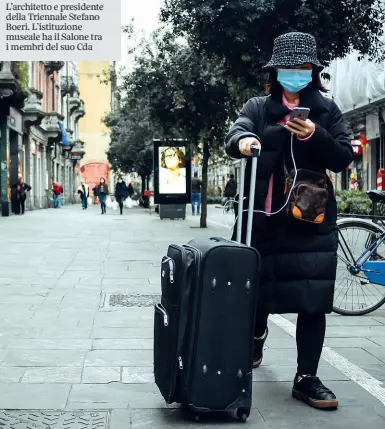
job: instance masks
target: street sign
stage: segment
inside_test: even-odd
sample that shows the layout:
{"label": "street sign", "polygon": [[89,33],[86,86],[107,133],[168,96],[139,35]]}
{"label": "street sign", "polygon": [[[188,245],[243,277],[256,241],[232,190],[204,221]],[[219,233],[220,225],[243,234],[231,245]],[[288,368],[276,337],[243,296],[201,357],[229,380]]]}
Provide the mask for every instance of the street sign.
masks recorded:
{"label": "street sign", "polygon": [[71,159],[74,160],[78,160],[82,159],[82,153],[78,152],[72,152],[71,155]]}

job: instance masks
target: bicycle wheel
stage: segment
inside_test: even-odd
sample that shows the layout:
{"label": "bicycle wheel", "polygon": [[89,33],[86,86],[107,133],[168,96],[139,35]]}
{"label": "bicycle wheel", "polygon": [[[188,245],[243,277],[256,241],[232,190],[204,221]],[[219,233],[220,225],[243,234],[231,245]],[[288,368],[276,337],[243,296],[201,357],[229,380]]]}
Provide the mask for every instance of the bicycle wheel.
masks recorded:
{"label": "bicycle wheel", "polygon": [[[384,234],[384,230],[379,226],[371,222],[360,219],[349,220],[343,219],[337,222],[339,242],[338,245],[338,260],[333,309],[335,313],[343,315],[364,315],[374,311],[380,307],[385,303],[385,287],[380,285],[371,283],[362,271],[353,274],[349,268],[363,253],[365,249],[379,237]],[[385,244],[383,241],[376,251],[370,258],[375,257],[385,262]]]}
{"label": "bicycle wheel", "polygon": [[228,214],[231,208],[231,200],[227,200],[223,206],[223,215],[224,215]]}

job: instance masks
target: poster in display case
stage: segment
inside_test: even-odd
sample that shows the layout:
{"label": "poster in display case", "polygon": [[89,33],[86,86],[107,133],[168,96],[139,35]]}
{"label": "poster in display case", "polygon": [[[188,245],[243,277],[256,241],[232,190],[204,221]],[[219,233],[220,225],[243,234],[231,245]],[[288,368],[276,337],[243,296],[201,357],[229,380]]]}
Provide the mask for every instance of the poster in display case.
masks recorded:
{"label": "poster in display case", "polygon": [[154,140],[154,200],[155,204],[186,204],[191,202],[191,164],[190,145],[184,140],[170,140],[164,141],[158,140]]}

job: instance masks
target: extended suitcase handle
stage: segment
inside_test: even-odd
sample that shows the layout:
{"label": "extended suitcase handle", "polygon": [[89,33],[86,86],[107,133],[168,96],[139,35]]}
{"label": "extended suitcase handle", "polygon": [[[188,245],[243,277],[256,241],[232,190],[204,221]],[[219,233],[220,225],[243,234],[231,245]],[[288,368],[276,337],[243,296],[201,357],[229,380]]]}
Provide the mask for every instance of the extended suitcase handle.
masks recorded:
{"label": "extended suitcase handle", "polygon": [[[251,144],[250,148],[252,155],[252,164],[250,184],[249,204],[248,209],[248,214],[246,236],[246,245],[249,246],[251,245],[252,224],[253,223],[255,191],[255,186],[257,170],[257,166],[258,158],[261,152],[261,146],[256,144]],[[245,174],[246,158],[241,158],[240,179],[240,190],[238,200],[238,207],[237,230],[237,241],[241,242],[242,229],[243,215],[243,204],[244,190]]]}
{"label": "extended suitcase handle", "polygon": [[252,157],[258,157],[260,156],[261,148],[259,145],[252,144],[250,147],[251,153],[252,153]]}

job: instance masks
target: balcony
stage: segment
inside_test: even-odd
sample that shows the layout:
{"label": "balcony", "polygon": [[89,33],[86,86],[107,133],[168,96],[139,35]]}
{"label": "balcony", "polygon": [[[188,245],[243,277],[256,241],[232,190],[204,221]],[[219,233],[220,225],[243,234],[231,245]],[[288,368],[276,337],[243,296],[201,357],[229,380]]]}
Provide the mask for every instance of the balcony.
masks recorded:
{"label": "balcony", "polygon": [[43,110],[41,101],[43,96],[42,92],[31,88],[30,91],[30,95],[26,101],[24,108],[24,123],[27,128],[34,126],[40,125],[46,113]]}
{"label": "balcony", "polygon": [[74,145],[78,148],[83,148],[85,144],[85,142],[80,139],[78,139],[74,141]]}
{"label": "balcony", "polygon": [[85,153],[84,146],[84,142],[79,139],[73,142],[74,144],[71,150],[71,158],[73,162],[79,161],[84,157]]}
{"label": "balcony", "polygon": [[52,74],[56,71],[57,72],[61,70],[64,66],[65,62],[61,61],[46,61],[42,63],[44,63],[46,71],[48,74]]}
{"label": "balcony", "polygon": [[69,110],[72,115],[81,105],[81,101],[80,99],[78,90],[76,89],[71,96],[68,101],[69,105]]}
{"label": "balcony", "polygon": [[64,120],[64,116],[57,112],[52,111],[47,113],[46,114],[41,123],[41,128],[43,129],[45,136],[49,142],[60,142],[62,137],[62,133],[60,123]]}
{"label": "balcony", "polygon": [[75,91],[78,91],[78,87],[74,80],[75,79],[71,76],[62,76],[61,79],[61,94],[63,98],[67,95],[73,96]]}
{"label": "balcony", "polygon": [[81,118],[85,116],[85,108],[84,101],[82,100],[80,100],[80,104],[73,113],[75,121],[77,121]]}
{"label": "balcony", "polygon": [[70,146],[72,148],[73,144],[74,146],[73,137],[74,131],[68,128],[66,128],[67,137],[68,141],[68,145],[65,146]]}
{"label": "balcony", "polygon": [[24,107],[24,103],[29,94],[28,89],[28,82],[29,78],[28,71],[28,62],[0,62],[0,97],[6,105],[18,108]]}

